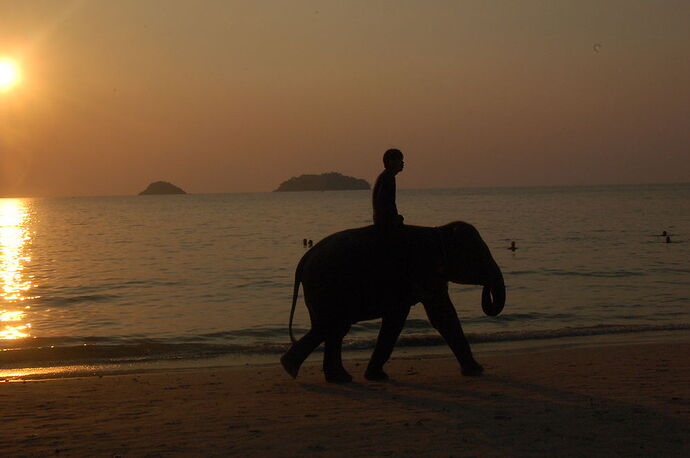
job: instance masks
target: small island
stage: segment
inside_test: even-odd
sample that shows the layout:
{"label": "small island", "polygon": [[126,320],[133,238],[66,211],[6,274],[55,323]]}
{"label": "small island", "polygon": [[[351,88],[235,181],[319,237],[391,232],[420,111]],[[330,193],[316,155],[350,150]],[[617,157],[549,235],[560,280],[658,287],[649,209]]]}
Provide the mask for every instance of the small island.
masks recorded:
{"label": "small island", "polygon": [[305,174],[298,177],[293,177],[283,182],[274,192],[312,191],[349,190],[367,190],[371,188],[369,183],[365,180],[343,175],[337,172],[331,172],[318,175],[312,174]]}
{"label": "small island", "polygon": [[150,184],[148,186],[145,190],[139,193],[139,195],[157,195],[180,194],[187,194],[184,190],[168,182],[162,181],[158,181]]}

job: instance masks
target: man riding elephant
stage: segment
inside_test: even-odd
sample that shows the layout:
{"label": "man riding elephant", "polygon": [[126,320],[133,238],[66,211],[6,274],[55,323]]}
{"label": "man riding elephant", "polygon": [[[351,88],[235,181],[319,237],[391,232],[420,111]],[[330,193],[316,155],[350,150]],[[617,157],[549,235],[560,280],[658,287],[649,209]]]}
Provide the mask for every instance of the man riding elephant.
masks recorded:
{"label": "man riding elephant", "polygon": [[[501,272],[476,229],[467,223],[457,222],[434,228],[402,225],[404,218],[397,212],[395,176],[404,168],[402,151],[390,148],[383,155],[385,169],[377,178],[372,194],[374,225],[335,233],[319,242],[302,257],[296,269],[289,329],[293,345],[281,358],[282,365],[292,377],[296,377],[302,363],[315,348],[325,341],[323,369],[328,382],[348,382],[353,379],[341,363],[342,341],[353,323],[382,317],[379,337],[364,376],[370,380],[383,380],[389,378],[382,368],[390,356],[412,306],[422,301],[433,328],[438,330],[460,362],[463,375],[480,375],[484,368],[474,360],[448,292],[448,282],[483,285],[482,308],[487,315],[494,316],[500,314],[505,302],[505,288]],[[312,327],[298,342],[292,335],[292,324],[300,283],[304,289],[304,299],[308,309]]]}
{"label": "man riding elephant", "polygon": [[396,204],[396,176],[404,167],[403,155],[401,151],[397,149],[388,149],[383,156],[384,170],[378,177],[375,183],[372,193],[373,219],[374,225],[384,233],[387,233],[398,228],[403,224],[404,218],[398,212]]}

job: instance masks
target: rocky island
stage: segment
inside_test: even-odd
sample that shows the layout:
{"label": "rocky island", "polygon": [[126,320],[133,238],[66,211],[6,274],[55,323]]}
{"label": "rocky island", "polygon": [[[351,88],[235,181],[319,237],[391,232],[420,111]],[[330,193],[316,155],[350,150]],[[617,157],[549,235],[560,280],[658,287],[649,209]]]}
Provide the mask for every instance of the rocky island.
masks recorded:
{"label": "rocky island", "polygon": [[366,190],[370,189],[370,184],[365,180],[343,175],[336,172],[331,172],[318,175],[312,174],[305,174],[298,177],[293,177],[283,182],[279,186],[274,192],[307,191],[347,190]]}
{"label": "rocky island", "polygon": [[148,186],[145,190],[139,193],[139,195],[156,195],[179,194],[187,194],[184,190],[168,182],[162,181],[158,181],[150,184]]}

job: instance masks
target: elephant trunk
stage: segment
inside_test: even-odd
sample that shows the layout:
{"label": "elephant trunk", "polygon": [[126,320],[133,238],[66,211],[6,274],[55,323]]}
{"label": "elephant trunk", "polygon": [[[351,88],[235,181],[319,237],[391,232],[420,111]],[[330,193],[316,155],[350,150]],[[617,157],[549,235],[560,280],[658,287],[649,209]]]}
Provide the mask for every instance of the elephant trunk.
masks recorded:
{"label": "elephant trunk", "polygon": [[495,268],[491,279],[484,287],[482,293],[482,308],[484,313],[489,316],[496,316],[500,314],[504,307],[506,298],[505,286],[502,274],[495,262],[494,263]]}

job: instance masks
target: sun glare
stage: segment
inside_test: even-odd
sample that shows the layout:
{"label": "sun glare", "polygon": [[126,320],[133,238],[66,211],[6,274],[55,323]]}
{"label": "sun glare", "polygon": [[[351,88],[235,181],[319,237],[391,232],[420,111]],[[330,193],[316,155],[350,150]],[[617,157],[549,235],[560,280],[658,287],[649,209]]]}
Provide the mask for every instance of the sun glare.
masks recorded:
{"label": "sun glare", "polygon": [[10,89],[16,85],[21,79],[21,73],[18,64],[14,61],[10,59],[0,59],[0,91],[6,91]]}
{"label": "sun glare", "polygon": [[26,272],[26,264],[30,262],[31,231],[28,226],[30,217],[26,203],[21,199],[0,199],[0,340],[7,339],[15,339],[29,337],[31,324],[27,322],[26,315],[31,306],[23,305],[24,301],[31,299],[29,292],[33,285],[32,278]]}

